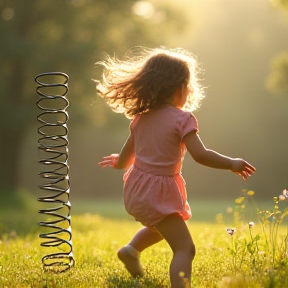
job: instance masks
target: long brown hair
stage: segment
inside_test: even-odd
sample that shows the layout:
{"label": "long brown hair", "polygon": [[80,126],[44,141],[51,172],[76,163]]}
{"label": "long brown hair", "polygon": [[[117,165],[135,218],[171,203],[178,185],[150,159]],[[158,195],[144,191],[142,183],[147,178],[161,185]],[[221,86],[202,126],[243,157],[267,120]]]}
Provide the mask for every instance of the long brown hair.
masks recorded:
{"label": "long brown hair", "polygon": [[104,69],[102,81],[97,81],[97,91],[101,97],[103,97],[109,106],[117,113],[124,113],[129,119],[136,115],[147,112],[162,105],[171,101],[176,89],[181,88],[183,84],[189,86],[191,91],[187,97],[187,101],[182,110],[193,111],[199,107],[200,101],[204,98],[203,89],[200,85],[197,75],[198,71],[197,61],[193,55],[182,49],[168,49],[162,48],[150,49],[138,48],[133,49],[127,53],[125,60],[120,60],[116,57],[112,58],[107,55],[105,60],[96,63],[96,65],[101,65]]}

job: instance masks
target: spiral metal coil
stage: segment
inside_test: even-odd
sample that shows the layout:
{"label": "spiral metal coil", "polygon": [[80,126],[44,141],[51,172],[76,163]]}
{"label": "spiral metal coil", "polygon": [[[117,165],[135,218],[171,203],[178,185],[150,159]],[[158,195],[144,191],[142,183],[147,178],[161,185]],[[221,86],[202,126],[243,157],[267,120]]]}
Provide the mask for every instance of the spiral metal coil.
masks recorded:
{"label": "spiral metal coil", "polygon": [[[52,253],[43,257],[42,262],[44,270],[59,273],[64,272],[71,268],[75,263],[73,253],[71,223],[71,204],[69,200],[70,188],[68,157],[68,132],[67,123],[69,116],[66,110],[70,105],[66,97],[68,91],[68,82],[69,78],[67,74],[59,72],[41,73],[34,78],[38,85],[36,91],[41,98],[35,103],[42,112],[38,115],[37,120],[42,124],[38,129],[39,138],[38,141],[38,161],[44,169],[39,174],[42,183],[38,187],[49,195],[39,197],[38,201],[43,203],[44,209],[39,210],[39,214],[44,215],[47,219],[39,222],[39,225],[48,228],[48,232],[39,234],[40,238],[44,239],[40,246],[49,247],[54,247]],[[53,83],[54,78],[60,80]],[[48,203],[51,208],[45,208]],[[43,82],[47,80],[48,84]]]}

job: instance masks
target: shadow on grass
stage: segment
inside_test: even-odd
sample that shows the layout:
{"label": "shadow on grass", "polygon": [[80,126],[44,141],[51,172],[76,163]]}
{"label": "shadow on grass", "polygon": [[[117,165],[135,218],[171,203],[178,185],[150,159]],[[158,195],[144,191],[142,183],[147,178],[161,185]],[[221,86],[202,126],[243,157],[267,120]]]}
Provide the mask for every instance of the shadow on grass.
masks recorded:
{"label": "shadow on grass", "polygon": [[106,280],[107,287],[110,288],[169,288],[168,284],[164,284],[163,281],[159,283],[159,277],[147,277],[139,278],[135,279],[131,277],[126,277],[117,275],[113,274],[115,275],[109,275]]}

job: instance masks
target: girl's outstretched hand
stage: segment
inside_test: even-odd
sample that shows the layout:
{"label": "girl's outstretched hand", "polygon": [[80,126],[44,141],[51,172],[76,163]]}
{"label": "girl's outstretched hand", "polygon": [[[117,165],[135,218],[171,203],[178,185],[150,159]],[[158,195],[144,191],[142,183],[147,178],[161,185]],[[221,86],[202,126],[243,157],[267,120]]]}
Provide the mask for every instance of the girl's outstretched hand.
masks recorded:
{"label": "girl's outstretched hand", "polygon": [[235,173],[237,174],[245,180],[248,180],[251,175],[256,171],[256,168],[250,164],[246,161],[240,158],[234,158],[232,161],[232,166],[231,170]]}
{"label": "girl's outstretched hand", "polygon": [[103,168],[108,167],[112,167],[113,169],[118,160],[119,156],[119,154],[111,154],[110,156],[106,156],[102,157],[102,162],[101,160],[98,164]]}

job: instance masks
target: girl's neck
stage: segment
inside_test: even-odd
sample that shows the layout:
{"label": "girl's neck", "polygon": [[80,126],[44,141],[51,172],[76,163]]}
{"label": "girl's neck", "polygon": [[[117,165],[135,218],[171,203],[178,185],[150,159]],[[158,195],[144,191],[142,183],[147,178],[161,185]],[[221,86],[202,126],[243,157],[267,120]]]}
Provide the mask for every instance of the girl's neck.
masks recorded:
{"label": "girl's neck", "polygon": [[164,107],[168,106],[176,108],[173,104],[174,103],[168,102],[166,103],[164,103],[160,106],[166,106]]}

